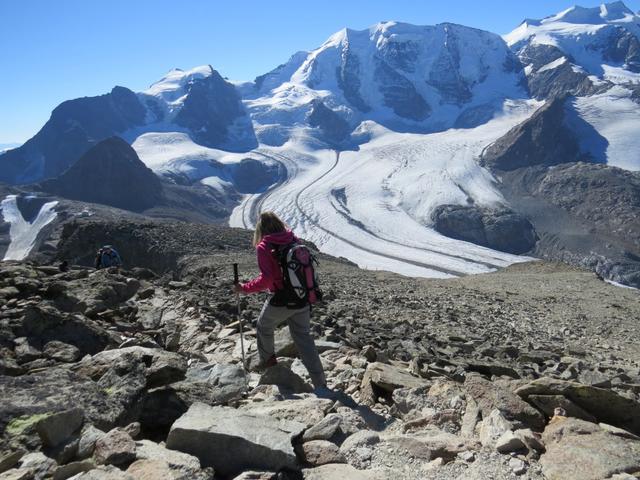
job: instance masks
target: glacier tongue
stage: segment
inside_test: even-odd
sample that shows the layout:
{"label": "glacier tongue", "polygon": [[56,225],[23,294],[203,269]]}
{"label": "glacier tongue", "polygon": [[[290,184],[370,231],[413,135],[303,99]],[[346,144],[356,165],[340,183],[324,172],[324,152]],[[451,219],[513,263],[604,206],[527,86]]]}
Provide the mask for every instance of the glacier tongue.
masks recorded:
{"label": "glacier tongue", "polygon": [[436,206],[445,203],[464,205],[473,202],[478,205],[493,206],[503,204],[504,200],[495,186],[495,179],[475,161],[485,144],[502,135],[517,123],[527,118],[539,103],[533,102],[508,102],[504,107],[502,115],[481,127],[448,131],[426,135],[393,132],[372,122],[361,125],[361,130],[367,130],[371,139],[357,151],[343,151],[338,154],[332,150],[311,148],[302,135],[280,147],[262,147],[255,152],[283,164],[289,173],[286,181],[263,194],[247,195],[231,216],[230,226],[252,228],[258,211],[275,210],[301,236],[314,242],[323,252],[348,258],[365,268],[388,270],[407,275],[444,278],[466,274],[488,272],[529,258],[503,253],[443,236],[429,227],[431,213]]}

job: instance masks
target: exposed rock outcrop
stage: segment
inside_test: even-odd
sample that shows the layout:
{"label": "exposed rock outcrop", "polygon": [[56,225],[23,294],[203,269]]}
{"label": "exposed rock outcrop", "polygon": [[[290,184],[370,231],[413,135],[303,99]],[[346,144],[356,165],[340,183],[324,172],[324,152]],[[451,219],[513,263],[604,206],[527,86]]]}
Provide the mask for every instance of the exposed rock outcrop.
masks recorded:
{"label": "exposed rock outcrop", "polygon": [[432,217],[435,229],[440,233],[449,237],[470,242],[497,250],[517,254],[521,254],[531,251],[536,244],[537,236],[534,227],[524,216],[507,209],[486,209],[473,206],[441,205],[434,210]]}

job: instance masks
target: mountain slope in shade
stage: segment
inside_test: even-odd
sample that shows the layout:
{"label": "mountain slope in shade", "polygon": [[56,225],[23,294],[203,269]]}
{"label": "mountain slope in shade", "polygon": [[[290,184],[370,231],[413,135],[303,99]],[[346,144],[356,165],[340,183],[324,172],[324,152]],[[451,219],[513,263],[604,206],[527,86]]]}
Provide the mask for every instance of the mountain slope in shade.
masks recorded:
{"label": "mountain slope in shade", "polygon": [[0,155],[0,181],[11,183],[27,183],[58,175],[64,171],[85,152],[99,141],[144,123],[145,110],[132,90],[122,87],[114,87],[110,93],[101,96],[80,98],[64,102],[54,109],[50,118],[40,131],[23,145]]}
{"label": "mountain slope in shade", "polygon": [[135,211],[142,211],[152,207],[160,201],[163,189],[159,178],[141,162],[133,148],[126,142],[118,137],[111,137],[97,144],[84,154],[80,159],[58,178],[45,181],[41,185],[42,190],[65,198],[108,205],[119,208]]}

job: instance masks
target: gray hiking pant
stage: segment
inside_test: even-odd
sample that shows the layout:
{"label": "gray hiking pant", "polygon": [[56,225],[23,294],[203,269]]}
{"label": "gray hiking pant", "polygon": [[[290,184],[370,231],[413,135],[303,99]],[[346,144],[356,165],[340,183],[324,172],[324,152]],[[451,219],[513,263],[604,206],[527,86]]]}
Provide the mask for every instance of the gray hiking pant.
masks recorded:
{"label": "gray hiking pant", "polygon": [[326,382],[325,375],[319,355],[310,331],[310,306],[299,309],[288,309],[284,307],[272,306],[267,299],[264,305],[257,322],[257,342],[259,355],[262,362],[266,361],[275,354],[274,339],[274,332],[277,327],[286,321],[297,349],[315,387],[325,386]]}

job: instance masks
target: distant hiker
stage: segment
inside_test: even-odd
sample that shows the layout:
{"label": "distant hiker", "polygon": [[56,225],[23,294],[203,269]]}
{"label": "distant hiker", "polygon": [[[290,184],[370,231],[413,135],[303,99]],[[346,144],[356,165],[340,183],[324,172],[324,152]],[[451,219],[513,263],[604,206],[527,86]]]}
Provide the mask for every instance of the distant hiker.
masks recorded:
{"label": "distant hiker", "polygon": [[69,269],[69,265],[67,260],[63,260],[59,265],[58,267],[60,272],[67,272]]}
{"label": "distant hiker", "polygon": [[96,255],[95,260],[95,268],[97,269],[115,267],[121,267],[122,263],[121,258],[116,250],[110,245],[106,245],[99,249]]}
{"label": "distant hiker", "polygon": [[248,282],[234,286],[236,292],[248,294],[266,291],[272,293],[265,303],[257,321],[257,344],[262,367],[267,368],[277,364],[274,345],[274,331],[282,323],[287,322],[294,342],[308,371],[317,393],[331,392],[326,388],[326,379],[320,358],[310,331],[310,304],[318,300],[321,294],[318,288],[313,269],[313,258],[306,246],[302,245],[293,233],[274,212],[263,212],[256,226],[253,242],[256,248],[257,258],[260,275]]}

